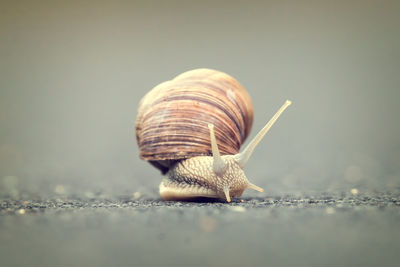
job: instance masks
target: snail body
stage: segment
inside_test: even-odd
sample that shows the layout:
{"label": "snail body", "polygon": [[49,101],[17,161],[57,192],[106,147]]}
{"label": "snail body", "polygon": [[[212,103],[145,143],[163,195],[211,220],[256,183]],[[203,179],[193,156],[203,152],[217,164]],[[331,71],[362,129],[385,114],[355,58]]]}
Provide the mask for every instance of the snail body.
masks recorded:
{"label": "snail body", "polygon": [[251,188],[263,193],[263,189],[249,182],[244,173],[243,168],[257,145],[278,117],[291,102],[287,101],[264,128],[257,135],[240,154],[240,147],[248,136],[253,122],[253,108],[250,97],[242,85],[232,77],[222,72],[209,69],[196,69],[182,74],[169,81],[162,83],[154,88],[143,97],[139,105],[136,123],[136,136],[141,158],[148,161],[166,175],[159,187],[161,197],[165,200],[187,200],[202,197],[225,199],[230,202],[232,197],[240,197],[246,188]]}

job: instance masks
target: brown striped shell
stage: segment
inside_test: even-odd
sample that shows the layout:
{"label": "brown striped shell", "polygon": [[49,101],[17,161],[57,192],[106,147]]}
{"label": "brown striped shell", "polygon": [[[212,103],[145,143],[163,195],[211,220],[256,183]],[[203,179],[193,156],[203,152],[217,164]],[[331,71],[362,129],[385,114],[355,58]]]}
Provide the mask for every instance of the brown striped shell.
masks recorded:
{"label": "brown striped shell", "polygon": [[211,145],[208,124],[213,124],[215,128],[215,134],[221,155],[238,154],[241,145],[249,134],[253,120],[253,108],[250,97],[245,89],[237,80],[223,72],[210,69],[195,69],[181,74],[169,81],[164,82],[155,87],[143,97],[139,105],[136,123],[136,135],[141,158],[148,161],[164,173],[168,171],[168,167],[177,160],[198,156],[211,155]]}

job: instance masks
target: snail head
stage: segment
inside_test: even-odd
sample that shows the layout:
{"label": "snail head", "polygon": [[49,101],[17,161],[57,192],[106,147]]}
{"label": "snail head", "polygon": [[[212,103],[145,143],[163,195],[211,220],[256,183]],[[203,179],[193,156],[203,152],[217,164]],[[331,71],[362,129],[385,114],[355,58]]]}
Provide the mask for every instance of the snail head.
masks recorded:
{"label": "snail head", "polygon": [[160,194],[164,200],[188,199],[198,197],[208,197],[226,199],[227,203],[231,201],[231,197],[240,197],[245,189],[249,188],[261,192],[265,190],[249,182],[243,170],[256,147],[278,118],[282,113],[291,103],[288,99],[271,119],[249,143],[242,152],[234,155],[225,155],[221,156],[219,151],[218,146],[214,132],[214,124],[208,124],[211,142],[212,156],[199,156],[184,160],[169,172],[169,178],[164,179],[160,186]]}

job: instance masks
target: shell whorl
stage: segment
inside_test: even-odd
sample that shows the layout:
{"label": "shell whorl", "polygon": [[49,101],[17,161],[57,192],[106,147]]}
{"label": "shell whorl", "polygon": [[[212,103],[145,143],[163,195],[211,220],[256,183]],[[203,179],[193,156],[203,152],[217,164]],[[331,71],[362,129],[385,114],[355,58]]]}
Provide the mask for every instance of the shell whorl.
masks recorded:
{"label": "shell whorl", "polygon": [[222,72],[209,69],[197,69],[183,73],[172,80],[161,83],[144,96],[139,105],[136,123],[136,135],[141,158],[149,161],[164,172],[168,162],[198,156],[211,155],[211,145],[208,124],[215,124],[215,134],[221,155],[232,155],[238,153],[241,145],[249,134],[253,121],[253,108],[250,97],[242,85],[232,77]]}

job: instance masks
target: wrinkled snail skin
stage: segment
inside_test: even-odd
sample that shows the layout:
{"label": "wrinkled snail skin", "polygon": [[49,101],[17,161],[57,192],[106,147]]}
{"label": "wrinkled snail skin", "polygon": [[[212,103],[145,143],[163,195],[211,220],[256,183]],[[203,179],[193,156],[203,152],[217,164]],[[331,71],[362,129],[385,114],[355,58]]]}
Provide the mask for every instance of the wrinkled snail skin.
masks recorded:
{"label": "wrinkled snail skin", "polygon": [[[204,197],[226,199],[230,202],[230,197],[237,197],[241,196],[243,191],[247,188],[249,183],[243,171],[238,165],[231,155],[221,156],[227,165],[227,171],[221,176],[216,174],[213,170],[213,158],[210,156],[200,156],[184,160],[169,170],[167,178],[164,178],[160,185],[160,195],[165,200],[189,199],[191,198]],[[229,193],[225,193],[226,189]]]}
{"label": "wrinkled snail skin", "polygon": [[253,109],[250,98],[246,90],[233,78],[225,73],[208,69],[198,69],[183,73],[172,80],[162,83],[151,90],[140,102],[136,124],[136,135],[141,157],[166,174],[159,187],[159,191],[163,200],[189,200],[201,197],[224,199],[229,203],[233,197],[240,197],[244,190],[248,188],[263,192],[263,189],[249,182],[245,175],[243,169],[257,145],[280,115],[291,103],[288,99],[273,117],[246,147],[243,151],[239,153],[240,146],[249,134],[253,119]]}

